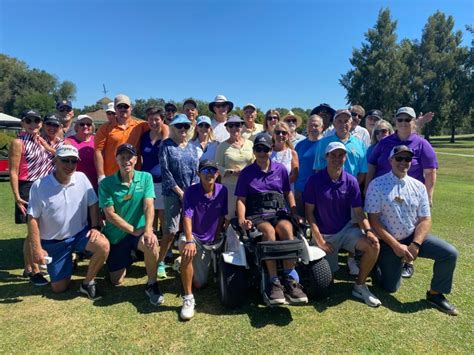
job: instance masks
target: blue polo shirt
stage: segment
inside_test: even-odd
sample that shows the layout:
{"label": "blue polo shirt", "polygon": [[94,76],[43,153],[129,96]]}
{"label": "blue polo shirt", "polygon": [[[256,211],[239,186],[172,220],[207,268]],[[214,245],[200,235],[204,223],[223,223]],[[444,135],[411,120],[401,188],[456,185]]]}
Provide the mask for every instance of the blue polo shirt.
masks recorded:
{"label": "blue polo shirt", "polygon": [[319,229],[322,234],[330,235],[338,233],[351,219],[351,208],[362,207],[362,199],[358,183],[356,178],[344,171],[337,181],[333,181],[329,175],[327,169],[323,169],[310,177],[306,185],[303,196],[304,202],[310,204],[315,205],[314,214]]}
{"label": "blue polo shirt", "polygon": [[295,183],[295,189],[302,192],[304,189],[308,179],[314,173],[313,166],[315,158],[318,145],[321,140],[312,141],[307,138],[297,143],[295,149],[298,155],[299,163],[299,170],[297,179]]}
{"label": "blue polo shirt", "polygon": [[358,173],[367,173],[368,169],[365,144],[359,139],[355,137],[351,134],[346,142],[341,141],[338,136],[334,134],[321,139],[318,145],[314,162],[313,167],[314,170],[323,170],[327,165],[325,154],[326,147],[332,142],[339,142],[345,145],[347,150],[346,157],[346,161],[344,165],[344,170],[350,174],[357,177]]}

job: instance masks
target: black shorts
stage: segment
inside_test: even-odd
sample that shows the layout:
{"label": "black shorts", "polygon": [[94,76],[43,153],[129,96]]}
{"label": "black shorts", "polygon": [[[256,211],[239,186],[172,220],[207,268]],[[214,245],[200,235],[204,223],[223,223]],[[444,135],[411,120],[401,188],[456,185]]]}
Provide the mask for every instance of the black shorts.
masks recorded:
{"label": "black shorts", "polygon": [[[35,181],[20,181],[18,182],[19,186],[19,190],[20,198],[26,201],[30,200],[29,199],[29,194],[31,187],[34,182]],[[27,223],[27,216],[22,214],[21,210],[18,207],[16,203],[15,204],[15,224],[23,224]]]}
{"label": "black shorts", "polygon": [[251,221],[255,227],[264,222],[268,222],[269,223],[274,227],[278,224],[279,221],[283,220],[287,220],[291,222],[292,222],[292,218],[289,214],[284,211],[277,211],[279,212],[261,215],[257,215],[249,216],[246,218]]}

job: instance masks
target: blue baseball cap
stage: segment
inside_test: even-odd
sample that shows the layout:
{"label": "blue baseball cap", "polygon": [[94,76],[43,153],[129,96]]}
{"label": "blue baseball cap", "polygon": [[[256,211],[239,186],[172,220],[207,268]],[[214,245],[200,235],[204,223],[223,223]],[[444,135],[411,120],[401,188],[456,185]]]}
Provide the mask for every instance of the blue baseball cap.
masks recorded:
{"label": "blue baseball cap", "polygon": [[124,143],[117,148],[116,155],[117,156],[122,153],[126,151],[131,153],[132,155],[137,156],[137,152],[135,148],[132,144],[126,143]]}
{"label": "blue baseball cap", "polygon": [[176,114],[171,122],[170,125],[175,125],[180,123],[191,124],[191,122],[187,117],[185,114]]}
{"label": "blue baseball cap", "polygon": [[198,117],[196,123],[197,121],[197,125],[201,124],[202,123],[206,123],[212,126],[211,121],[211,119],[207,116],[203,115]]}
{"label": "blue baseball cap", "polygon": [[61,109],[63,107],[69,107],[67,108],[72,109],[72,105],[71,101],[67,100],[62,100],[58,102],[57,101],[56,108],[57,110]]}

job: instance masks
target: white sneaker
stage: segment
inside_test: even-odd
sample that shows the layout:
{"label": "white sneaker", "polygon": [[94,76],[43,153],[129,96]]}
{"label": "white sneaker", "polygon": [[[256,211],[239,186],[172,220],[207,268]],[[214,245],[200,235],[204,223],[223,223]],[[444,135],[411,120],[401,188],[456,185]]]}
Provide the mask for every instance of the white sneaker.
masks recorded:
{"label": "white sneaker", "polygon": [[356,261],[354,257],[348,257],[347,259],[347,263],[349,270],[349,274],[353,276],[358,276],[359,272],[359,268]]}
{"label": "white sneaker", "polygon": [[352,295],[357,298],[361,299],[368,305],[372,307],[377,307],[381,305],[381,301],[374,295],[370,292],[366,284],[358,285],[359,284],[354,284],[354,289],[353,287]]}
{"label": "white sneaker", "polygon": [[180,316],[181,320],[190,320],[194,315],[195,301],[194,297],[192,298],[187,298],[183,297],[183,305],[181,309]]}

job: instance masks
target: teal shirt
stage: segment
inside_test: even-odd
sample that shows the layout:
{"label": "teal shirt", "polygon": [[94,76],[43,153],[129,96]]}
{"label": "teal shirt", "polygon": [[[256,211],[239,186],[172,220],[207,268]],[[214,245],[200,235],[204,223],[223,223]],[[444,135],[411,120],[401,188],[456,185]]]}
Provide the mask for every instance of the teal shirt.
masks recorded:
{"label": "teal shirt", "polygon": [[[151,174],[147,172],[135,171],[133,180],[129,187],[122,183],[119,172],[107,177],[100,182],[99,187],[99,206],[102,208],[113,206],[116,213],[126,221],[137,229],[145,226],[145,217],[143,208],[144,204],[143,202],[145,198],[155,198],[153,179]],[[107,237],[111,244],[116,244],[127,235],[127,232],[123,231],[111,223],[107,221],[102,232]]]}

